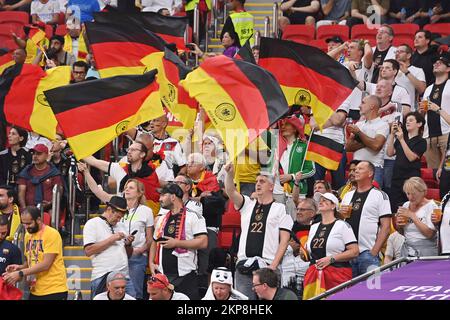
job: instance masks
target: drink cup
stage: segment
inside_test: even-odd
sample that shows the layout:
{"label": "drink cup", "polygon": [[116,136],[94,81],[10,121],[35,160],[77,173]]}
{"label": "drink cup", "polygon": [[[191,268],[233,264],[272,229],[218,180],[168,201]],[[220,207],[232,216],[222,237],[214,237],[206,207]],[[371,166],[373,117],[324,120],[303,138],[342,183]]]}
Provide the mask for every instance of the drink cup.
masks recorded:
{"label": "drink cup", "polygon": [[425,99],[424,98],[421,102],[420,100],[420,105],[423,109],[425,113],[426,111],[427,113],[428,109],[430,103],[429,100]]}
{"label": "drink cup", "polygon": [[435,208],[434,210],[433,208],[432,221],[433,223],[437,223],[441,222],[442,218],[442,210],[439,208]]}
{"label": "drink cup", "polygon": [[345,220],[346,219],[347,219],[351,217],[352,211],[352,204],[348,204],[345,208],[341,208],[340,212]]}

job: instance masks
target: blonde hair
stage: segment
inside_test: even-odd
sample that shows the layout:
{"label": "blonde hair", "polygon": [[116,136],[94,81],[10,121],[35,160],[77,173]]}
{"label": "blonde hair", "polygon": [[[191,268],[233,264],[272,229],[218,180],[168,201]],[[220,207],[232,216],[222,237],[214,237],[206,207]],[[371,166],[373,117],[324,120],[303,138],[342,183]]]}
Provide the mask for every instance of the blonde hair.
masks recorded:
{"label": "blonde hair", "polygon": [[404,183],[403,187],[403,191],[406,193],[418,192],[421,193],[426,194],[427,190],[427,186],[423,179],[419,177],[414,177],[407,179]]}
{"label": "blonde hair", "polygon": [[140,181],[136,179],[132,178],[132,179],[127,180],[126,184],[125,182],[124,190],[128,184],[132,182],[133,182],[136,184],[139,195],[138,198],[138,203],[142,205],[146,205],[145,191],[145,187],[143,183]]}

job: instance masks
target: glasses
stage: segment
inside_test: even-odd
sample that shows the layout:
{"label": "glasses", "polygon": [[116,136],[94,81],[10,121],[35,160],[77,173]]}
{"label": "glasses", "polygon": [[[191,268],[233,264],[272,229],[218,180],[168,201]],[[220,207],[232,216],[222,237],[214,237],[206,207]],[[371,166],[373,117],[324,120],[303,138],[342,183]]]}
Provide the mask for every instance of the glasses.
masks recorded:
{"label": "glasses", "polygon": [[159,278],[152,276],[148,279],[148,282],[146,283],[153,283],[158,282],[162,284],[166,287],[167,287],[166,283],[159,279]]}
{"label": "glasses", "polygon": [[265,283],[260,283],[258,284],[252,284],[252,288],[254,289],[259,286],[263,285]]}
{"label": "glasses", "polygon": [[140,149],[132,148],[127,148],[126,151],[129,152],[137,152],[135,151],[140,152],[144,152]]}
{"label": "glasses", "polygon": [[313,209],[311,208],[297,208],[296,211],[299,212],[313,211]]}
{"label": "glasses", "polygon": [[395,54],[400,53],[406,53],[406,51],[404,50],[395,50],[394,52]]}

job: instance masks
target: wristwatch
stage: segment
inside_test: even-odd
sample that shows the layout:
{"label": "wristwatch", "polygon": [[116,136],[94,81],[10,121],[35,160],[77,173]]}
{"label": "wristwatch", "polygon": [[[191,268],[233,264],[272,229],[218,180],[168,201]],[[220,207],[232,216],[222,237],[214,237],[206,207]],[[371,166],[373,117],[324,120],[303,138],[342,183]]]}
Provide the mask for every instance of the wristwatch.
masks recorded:
{"label": "wristwatch", "polygon": [[18,272],[21,279],[24,277],[24,274],[22,270],[21,270]]}
{"label": "wristwatch", "polygon": [[330,261],[330,265],[335,263],[336,261],[336,259],[332,256],[331,255]]}

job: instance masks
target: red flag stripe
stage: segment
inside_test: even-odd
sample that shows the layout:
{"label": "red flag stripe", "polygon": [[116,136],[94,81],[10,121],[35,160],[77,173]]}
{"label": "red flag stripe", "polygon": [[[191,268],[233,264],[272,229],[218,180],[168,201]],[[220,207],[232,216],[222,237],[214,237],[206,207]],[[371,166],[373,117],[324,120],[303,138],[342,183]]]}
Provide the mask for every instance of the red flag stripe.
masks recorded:
{"label": "red flag stripe", "polygon": [[331,149],[319,144],[317,144],[311,141],[308,148],[308,152],[314,152],[324,157],[326,157],[333,161],[335,161],[339,162],[342,156],[342,153],[337,152]]}

